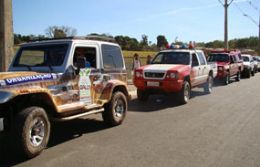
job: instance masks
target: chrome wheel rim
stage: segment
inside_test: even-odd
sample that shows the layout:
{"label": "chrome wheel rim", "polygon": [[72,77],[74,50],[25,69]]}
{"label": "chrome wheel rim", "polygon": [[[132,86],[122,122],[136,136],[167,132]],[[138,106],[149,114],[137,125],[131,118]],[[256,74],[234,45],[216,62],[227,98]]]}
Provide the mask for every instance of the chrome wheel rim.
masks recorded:
{"label": "chrome wheel rim", "polygon": [[210,93],[211,92],[213,87],[213,81],[212,77],[209,77],[209,82],[208,85],[209,83],[208,87]]}
{"label": "chrome wheel rim", "polygon": [[226,84],[229,84],[229,75],[227,75],[226,78]]}
{"label": "chrome wheel rim", "polygon": [[190,96],[189,87],[188,85],[185,85],[184,92],[184,100],[187,102]]}
{"label": "chrome wheel rim", "polygon": [[30,129],[29,136],[30,141],[32,145],[36,147],[40,145],[42,143],[45,136],[45,125],[43,120],[39,118],[38,118],[34,120]]}
{"label": "chrome wheel rim", "polygon": [[116,102],[114,110],[114,114],[116,118],[120,118],[124,116],[123,115],[125,111],[125,107],[124,103],[122,99],[118,99]]}

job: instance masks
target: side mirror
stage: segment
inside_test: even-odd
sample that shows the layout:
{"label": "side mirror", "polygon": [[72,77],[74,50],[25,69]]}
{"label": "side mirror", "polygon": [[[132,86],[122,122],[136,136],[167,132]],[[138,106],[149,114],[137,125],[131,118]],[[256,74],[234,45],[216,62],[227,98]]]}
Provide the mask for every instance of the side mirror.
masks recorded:
{"label": "side mirror", "polygon": [[86,59],[83,57],[78,57],[76,63],[78,64],[76,65],[78,69],[85,68],[86,64]]}

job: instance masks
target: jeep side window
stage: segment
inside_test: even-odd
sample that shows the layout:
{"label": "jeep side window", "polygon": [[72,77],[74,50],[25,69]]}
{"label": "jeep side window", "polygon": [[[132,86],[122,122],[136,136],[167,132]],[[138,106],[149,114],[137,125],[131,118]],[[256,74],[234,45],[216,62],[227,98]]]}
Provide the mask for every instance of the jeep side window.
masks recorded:
{"label": "jeep side window", "polygon": [[196,54],[193,53],[192,56],[192,67],[196,66],[200,65],[199,64]]}
{"label": "jeep side window", "polygon": [[85,58],[86,62],[86,67],[96,68],[96,48],[92,47],[76,47],[74,52],[73,61],[73,65],[76,66],[77,66],[77,62],[76,62],[78,57],[80,57]]}
{"label": "jeep side window", "polygon": [[120,48],[116,46],[104,44],[101,46],[102,50],[102,56],[104,69],[123,69],[124,67],[123,59]]}

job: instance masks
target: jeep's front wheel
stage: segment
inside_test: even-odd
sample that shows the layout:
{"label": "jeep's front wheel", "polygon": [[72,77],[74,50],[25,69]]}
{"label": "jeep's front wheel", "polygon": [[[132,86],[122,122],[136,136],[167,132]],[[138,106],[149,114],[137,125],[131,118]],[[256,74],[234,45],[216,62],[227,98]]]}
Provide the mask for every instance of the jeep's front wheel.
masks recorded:
{"label": "jeep's front wheel", "polygon": [[23,155],[29,158],[35,157],[36,156],[42,152],[45,148],[47,146],[50,134],[50,123],[47,115],[44,109],[40,107],[28,107],[23,110],[16,115],[16,121],[14,127],[14,133],[17,146],[19,150],[22,154]]}
{"label": "jeep's front wheel", "polygon": [[108,125],[113,126],[120,125],[123,121],[126,115],[127,109],[127,103],[126,96],[121,92],[116,92],[114,93],[113,94],[111,100],[109,103],[105,105],[105,110],[102,114],[103,119]]}

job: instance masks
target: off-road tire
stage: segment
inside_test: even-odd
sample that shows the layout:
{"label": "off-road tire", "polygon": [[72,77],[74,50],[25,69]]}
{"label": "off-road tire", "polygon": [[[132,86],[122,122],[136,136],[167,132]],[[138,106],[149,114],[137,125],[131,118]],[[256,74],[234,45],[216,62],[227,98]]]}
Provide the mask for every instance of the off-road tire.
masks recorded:
{"label": "off-road tire", "polygon": [[204,88],[204,92],[209,94],[212,93],[213,86],[214,80],[212,76],[213,75],[209,75],[206,83],[205,84]]}
{"label": "off-road tire", "polygon": [[24,156],[28,158],[32,158],[40,154],[46,147],[48,143],[50,134],[50,123],[47,115],[44,109],[40,107],[29,107],[24,109],[16,115],[15,119],[14,130],[14,134],[13,132],[15,143],[19,152],[20,153]]}
{"label": "off-road tire", "polygon": [[145,91],[138,89],[137,90],[137,97],[139,101],[146,102],[148,100],[149,96],[149,94]]}
{"label": "off-road tire", "polygon": [[178,93],[178,103],[181,104],[187,104],[190,97],[191,89],[190,85],[188,81],[184,81],[181,91]]}
{"label": "off-road tire", "polygon": [[103,119],[107,125],[111,126],[115,126],[120,125],[123,121],[126,115],[127,110],[128,106],[127,100],[125,94],[119,91],[115,92],[114,92],[110,101],[110,102],[105,105],[105,110],[102,114]]}

